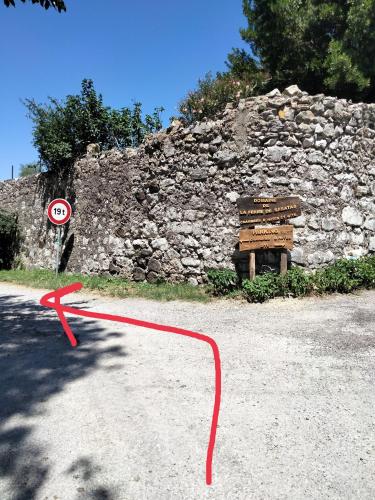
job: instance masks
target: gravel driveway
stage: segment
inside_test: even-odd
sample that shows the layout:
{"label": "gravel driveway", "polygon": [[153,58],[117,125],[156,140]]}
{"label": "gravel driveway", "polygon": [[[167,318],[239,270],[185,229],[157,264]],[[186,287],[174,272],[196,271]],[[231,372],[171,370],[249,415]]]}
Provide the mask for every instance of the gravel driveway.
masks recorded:
{"label": "gravel driveway", "polygon": [[205,486],[205,457],[212,412],[214,369],[210,348],[195,340],[124,325],[75,317],[69,321],[80,342],[78,349],[72,349],[64,336],[54,313],[39,306],[38,301],[44,292],[0,283],[0,500],[102,500],[226,499],[375,499],[375,291],[321,299],[277,300],[259,306],[229,301],[198,304],[177,302],[161,303],[137,299],[121,300],[78,294],[70,298],[75,307],[128,316],[202,332],[215,338],[221,351],[223,378],[222,404],[213,467],[213,486]]}

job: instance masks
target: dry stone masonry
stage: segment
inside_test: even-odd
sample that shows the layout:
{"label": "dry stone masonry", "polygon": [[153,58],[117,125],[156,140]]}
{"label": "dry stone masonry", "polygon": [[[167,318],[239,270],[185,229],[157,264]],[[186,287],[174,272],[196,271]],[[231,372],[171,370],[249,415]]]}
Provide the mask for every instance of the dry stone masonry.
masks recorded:
{"label": "dry stone masonry", "polygon": [[[196,284],[204,282],[207,268],[236,268],[246,273],[246,262],[238,250],[239,223],[236,202],[239,196],[300,196],[302,203],[302,215],[291,221],[294,226],[295,246],[290,256],[291,263],[313,269],[333,262],[340,257],[359,257],[375,250],[375,105],[350,102],[322,95],[311,96],[292,85],[281,94],[277,89],[266,95],[241,101],[237,107],[230,106],[215,120],[209,120],[186,127],[176,119],[168,129],[148,137],[143,145],[137,149],[99,153],[96,148],[90,148],[88,155],[76,163],[74,185],[75,197],[73,201],[74,215],[64,237],[65,246],[64,263],[68,270],[89,273],[111,273],[137,280],[187,281]],[[47,222],[37,175],[30,178],[0,183],[0,207],[17,210],[25,236],[23,258],[27,266],[52,268],[54,230]]]}

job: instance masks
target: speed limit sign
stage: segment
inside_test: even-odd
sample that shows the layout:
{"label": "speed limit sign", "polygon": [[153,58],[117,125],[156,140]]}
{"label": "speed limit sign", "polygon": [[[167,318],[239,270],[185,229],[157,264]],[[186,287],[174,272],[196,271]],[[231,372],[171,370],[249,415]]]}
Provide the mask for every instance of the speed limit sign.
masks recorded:
{"label": "speed limit sign", "polygon": [[49,204],[47,212],[50,222],[56,225],[63,225],[70,220],[72,211],[71,206],[65,199],[55,199]]}
{"label": "speed limit sign", "polygon": [[56,261],[55,266],[56,276],[59,272],[61,262],[61,258],[62,236],[61,232],[62,226],[68,222],[71,218],[72,210],[71,206],[67,200],[63,199],[54,199],[48,206],[47,212],[48,218],[50,222],[57,226],[56,229]]}

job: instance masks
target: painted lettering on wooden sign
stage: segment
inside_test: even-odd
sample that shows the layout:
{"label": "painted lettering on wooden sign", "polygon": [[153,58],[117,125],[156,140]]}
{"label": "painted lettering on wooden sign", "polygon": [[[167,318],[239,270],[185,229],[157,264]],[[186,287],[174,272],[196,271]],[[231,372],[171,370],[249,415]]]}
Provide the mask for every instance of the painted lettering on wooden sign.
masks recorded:
{"label": "painted lettering on wooden sign", "polygon": [[281,226],[267,227],[262,227],[251,229],[244,229],[240,230],[240,251],[267,249],[287,249],[292,250],[293,246],[293,225],[279,225]]}
{"label": "painted lettering on wooden sign", "polygon": [[239,211],[240,222],[241,226],[246,227],[273,222],[277,222],[296,217],[301,215],[301,203],[299,197],[277,197],[273,198],[259,197],[244,197],[238,199],[237,203]]}

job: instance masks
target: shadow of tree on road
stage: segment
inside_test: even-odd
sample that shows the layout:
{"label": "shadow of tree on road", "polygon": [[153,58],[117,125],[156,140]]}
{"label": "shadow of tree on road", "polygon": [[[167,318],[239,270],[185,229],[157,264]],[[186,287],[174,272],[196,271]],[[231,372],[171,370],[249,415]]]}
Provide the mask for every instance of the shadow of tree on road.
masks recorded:
{"label": "shadow of tree on road", "polygon": [[[75,349],[69,345],[54,311],[50,311],[27,299],[20,303],[19,296],[0,296],[0,478],[10,486],[1,500],[32,500],[37,498],[38,492],[46,479],[51,465],[47,456],[48,452],[31,440],[32,427],[25,425],[15,426],[11,419],[16,416],[25,417],[41,414],[43,402],[62,391],[70,382],[86,375],[97,367],[103,356],[122,357],[127,355],[121,345],[107,348],[100,344],[105,341],[103,330],[97,322],[78,318],[69,318],[69,322],[78,338],[82,338],[82,345]],[[114,496],[108,489],[98,486],[95,491],[104,493],[100,498],[113,500]],[[94,491],[88,498],[99,498]],[[75,302],[75,306],[83,307],[84,303]]]}
{"label": "shadow of tree on road", "polygon": [[[77,491],[85,495],[84,499],[97,500],[115,500],[116,495],[107,488],[100,485],[95,484],[95,475],[101,472],[101,467],[94,464],[93,460],[89,457],[82,457],[77,459],[66,472],[66,474],[70,475],[81,482],[81,487],[77,488]],[[89,487],[85,486],[89,483]],[[79,495],[76,500],[79,500]]]}

